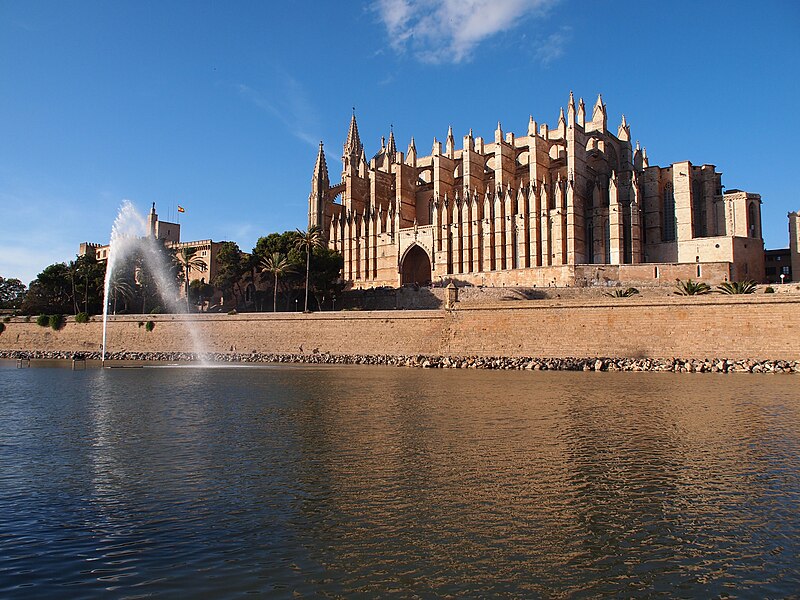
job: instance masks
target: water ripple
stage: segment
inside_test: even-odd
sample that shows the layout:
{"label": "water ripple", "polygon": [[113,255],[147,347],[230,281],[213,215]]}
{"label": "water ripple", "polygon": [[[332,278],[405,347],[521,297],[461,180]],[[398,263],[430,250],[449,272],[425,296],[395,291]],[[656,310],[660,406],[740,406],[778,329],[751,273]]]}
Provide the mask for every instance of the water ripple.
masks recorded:
{"label": "water ripple", "polygon": [[668,374],[453,372],[347,367],[293,367],[270,369],[19,370],[0,368],[0,597],[134,598],[183,596],[228,597],[255,592],[273,596],[374,597],[594,597],[710,596],[783,597],[800,594],[800,443],[800,409],[793,378],[701,377]]}

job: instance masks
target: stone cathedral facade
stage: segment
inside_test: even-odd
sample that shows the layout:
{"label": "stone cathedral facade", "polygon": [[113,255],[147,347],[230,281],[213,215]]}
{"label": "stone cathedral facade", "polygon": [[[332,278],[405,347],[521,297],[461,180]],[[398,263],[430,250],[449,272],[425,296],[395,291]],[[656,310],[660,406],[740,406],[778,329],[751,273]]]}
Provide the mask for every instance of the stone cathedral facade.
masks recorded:
{"label": "stone cathedral facade", "polygon": [[734,190],[723,191],[721,175],[713,165],[696,166],[687,161],[663,167],[649,165],[646,150],[631,142],[631,129],[624,116],[615,134],[608,129],[606,106],[599,95],[589,117],[582,99],[576,103],[571,93],[566,112],[562,108],[555,128],[530,120],[525,135],[503,132],[499,122],[491,142],[467,133],[458,148],[451,128],[443,143],[435,139],[429,156],[419,156],[413,138],[405,154],[397,150],[393,132],[368,162],[353,114],[344,147],[341,180],[332,184],[321,142],[309,197],[309,226],[319,226],[330,248],[340,251],[344,258],[343,277],[349,288],[445,283],[501,286],[598,285],[662,283],[671,286],[677,278],[711,281],[764,279],[760,195]]}

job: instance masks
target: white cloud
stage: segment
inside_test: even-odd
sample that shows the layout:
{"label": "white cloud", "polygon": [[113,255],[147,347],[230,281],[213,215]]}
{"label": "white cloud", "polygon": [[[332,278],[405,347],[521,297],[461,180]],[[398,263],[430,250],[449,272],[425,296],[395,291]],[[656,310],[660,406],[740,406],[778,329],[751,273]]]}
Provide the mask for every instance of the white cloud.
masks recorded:
{"label": "white cloud", "polygon": [[554,61],[562,56],[566,45],[571,40],[571,28],[567,26],[563,26],[557,31],[549,35],[539,46],[536,51],[534,56],[542,65],[547,66]]}
{"label": "white cloud", "polygon": [[497,34],[518,26],[523,19],[542,14],[559,0],[376,0],[373,7],[386,28],[392,47],[399,52],[408,49],[420,60],[431,63],[458,63],[469,59],[475,48],[483,41]]}
{"label": "white cloud", "polygon": [[278,89],[269,95],[261,92],[243,83],[237,84],[236,89],[240,96],[251,102],[283,123],[290,133],[315,148],[319,142],[319,136],[311,132],[316,128],[317,117],[315,109],[303,87],[296,79],[285,74],[279,74]]}

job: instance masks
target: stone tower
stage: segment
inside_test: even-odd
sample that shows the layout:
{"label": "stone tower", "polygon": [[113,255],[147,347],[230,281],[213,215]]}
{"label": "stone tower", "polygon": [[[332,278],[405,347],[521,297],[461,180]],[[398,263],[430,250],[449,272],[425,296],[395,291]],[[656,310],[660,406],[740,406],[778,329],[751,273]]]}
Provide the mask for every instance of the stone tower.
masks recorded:
{"label": "stone tower", "polygon": [[789,223],[789,229],[790,249],[792,276],[793,281],[800,281],[800,211],[788,213]]}

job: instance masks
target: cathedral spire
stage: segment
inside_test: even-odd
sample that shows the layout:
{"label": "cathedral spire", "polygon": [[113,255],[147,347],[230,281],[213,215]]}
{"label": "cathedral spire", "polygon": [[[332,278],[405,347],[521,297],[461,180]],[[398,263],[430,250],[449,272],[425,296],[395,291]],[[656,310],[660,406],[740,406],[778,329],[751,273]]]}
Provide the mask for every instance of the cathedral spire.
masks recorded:
{"label": "cathedral spire", "polygon": [[414,137],[412,136],[409,144],[407,149],[406,160],[406,164],[416,168],[417,154]]}
{"label": "cathedral spire", "polygon": [[564,111],[563,107],[561,107],[560,110],[559,118],[558,123],[558,128],[561,129],[561,128],[566,126],[566,123]]}
{"label": "cathedral spire", "polygon": [[531,114],[529,118],[528,131],[528,136],[532,137],[537,135],[537,126],[536,122],[533,118]]}
{"label": "cathedral spire", "polygon": [[390,126],[390,133],[387,150],[393,160],[396,153],[397,152],[395,138],[393,132],[393,128],[394,127]]}
{"label": "cathedral spire", "polygon": [[323,185],[329,187],[329,178],[327,165],[322,141],[320,141],[319,146],[318,155],[316,160],[312,182],[312,186],[317,186],[321,189]]}
{"label": "cathedral spire", "polygon": [[630,127],[627,122],[624,114],[623,113],[621,123],[618,129],[617,137],[622,141],[630,141]]}
{"label": "cathedral spire", "polygon": [[503,134],[501,125],[500,121],[498,121],[497,128],[495,131],[495,143],[500,143],[503,139]]}
{"label": "cathedral spire", "polygon": [[592,119],[592,123],[597,130],[605,131],[607,127],[607,119],[606,108],[603,102],[601,93],[598,97],[593,109]]}
{"label": "cathedral spire", "polygon": [[355,111],[354,109],[351,119],[347,139],[344,145],[344,155],[349,156],[358,155],[361,150],[362,150],[363,146],[360,139],[356,119]]}
{"label": "cathedral spire", "polygon": [[454,144],[454,138],[452,128],[452,126],[449,126],[446,141],[445,151],[448,158],[454,158],[454,152],[455,151]]}
{"label": "cathedral spire", "polygon": [[577,122],[581,127],[585,127],[586,112],[585,105],[583,98],[580,98],[579,101],[577,116]]}
{"label": "cathedral spire", "polygon": [[569,125],[574,125],[576,116],[576,108],[574,96],[572,91],[570,91],[569,101],[568,106],[568,113]]}
{"label": "cathedral spire", "polygon": [[320,141],[319,148],[311,184],[311,192],[309,196],[309,207],[308,220],[309,228],[316,226],[321,228],[324,224],[324,219],[328,194],[330,186],[329,178],[325,155],[322,141]]}

